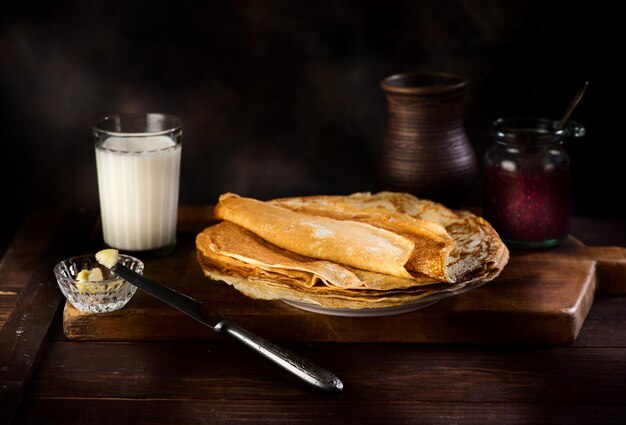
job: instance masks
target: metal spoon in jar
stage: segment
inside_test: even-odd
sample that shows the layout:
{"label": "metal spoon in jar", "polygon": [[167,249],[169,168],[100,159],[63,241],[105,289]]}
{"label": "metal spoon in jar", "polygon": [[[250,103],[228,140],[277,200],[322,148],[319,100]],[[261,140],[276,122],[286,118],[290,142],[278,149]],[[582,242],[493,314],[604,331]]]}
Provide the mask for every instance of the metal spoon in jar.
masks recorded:
{"label": "metal spoon in jar", "polygon": [[573,98],[568,107],[565,113],[561,119],[559,123],[559,128],[562,129],[569,118],[571,114],[578,104],[582,98],[585,93],[589,83],[586,80],[585,82],[574,98]]}

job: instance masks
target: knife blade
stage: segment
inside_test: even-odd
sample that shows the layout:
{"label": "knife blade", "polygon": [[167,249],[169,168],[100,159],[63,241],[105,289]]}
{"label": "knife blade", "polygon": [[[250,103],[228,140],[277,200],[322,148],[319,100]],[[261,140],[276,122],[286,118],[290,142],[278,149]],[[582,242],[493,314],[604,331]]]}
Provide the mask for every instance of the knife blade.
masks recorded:
{"label": "knife blade", "polygon": [[224,317],[217,312],[207,307],[197,300],[173,289],[155,282],[137,273],[118,262],[111,270],[130,283],[169,305],[179,310],[203,324],[211,328],[220,335],[229,335],[305,382],[321,390],[335,392],[343,391],[343,383],[336,375],[324,368],[308,360],[239,326],[232,320]]}

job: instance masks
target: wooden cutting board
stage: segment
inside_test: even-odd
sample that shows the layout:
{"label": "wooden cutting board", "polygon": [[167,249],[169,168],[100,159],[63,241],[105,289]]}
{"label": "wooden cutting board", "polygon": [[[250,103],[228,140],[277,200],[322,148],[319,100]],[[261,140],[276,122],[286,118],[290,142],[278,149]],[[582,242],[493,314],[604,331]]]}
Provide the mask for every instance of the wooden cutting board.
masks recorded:
{"label": "wooden cutting board", "polygon": [[[209,225],[210,211],[194,209],[182,213],[177,248],[172,254],[164,258],[145,260],[145,276],[199,300],[252,331],[274,341],[348,342],[519,343],[564,344],[576,339],[591,306],[597,286],[607,292],[618,293],[626,291],[626,250],[622,248],[590,248],[571,238],[562,246],[542,252],[513,252],[509,264],[496,280],[461,295],[449,298],[421,310],[391,316],[375,317],[336,317],[306,312],[277,301],[265,301],[249,299],[224,283],[211,281],[204,277],[195,257],[194,237],[204,225]],[[132,341],[207,340],[222,338],[208,328],[139,290],[133,298],[122,310],[104,314],[85,314],[66,303],[63,321],[65,335],[71,340]]]}

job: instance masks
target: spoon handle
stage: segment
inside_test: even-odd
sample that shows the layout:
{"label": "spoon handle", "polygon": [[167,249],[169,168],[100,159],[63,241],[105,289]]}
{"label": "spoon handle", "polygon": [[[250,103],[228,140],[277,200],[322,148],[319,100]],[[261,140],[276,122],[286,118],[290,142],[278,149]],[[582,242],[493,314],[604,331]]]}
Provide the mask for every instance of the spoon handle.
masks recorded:
{"label": "spoon handle", "polygon": [[586,81],[571,102],[568,107],[564,115],[559,123],[559,128],[563,128],[569,117],[580,101],[585,93],[589,83]]}

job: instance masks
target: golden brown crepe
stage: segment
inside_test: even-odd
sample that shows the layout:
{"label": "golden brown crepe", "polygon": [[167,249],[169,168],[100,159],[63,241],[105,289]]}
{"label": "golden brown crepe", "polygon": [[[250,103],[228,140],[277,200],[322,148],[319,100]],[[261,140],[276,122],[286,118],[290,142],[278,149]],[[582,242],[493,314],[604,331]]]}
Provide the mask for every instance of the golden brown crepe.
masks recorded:
{"label": "golden brown crepe", "polygon": [[[346,308],[380,307],[404,304],[427,296],[431,298],[471,288],[496,277],[508,261],[508,252],[495,232],[487,222],[467,212],[454,212],[436,203],[417,199],[411,195],[383,192],[378,194],[361,193],[348,196],[325,196],[277,199],[266,203],[230,195],[223,196],[216,208],[216,217],[227,220],[206,229],[196,238],[198,259],[205,274],[213,279],[225,281],[246,295],[262,299],[286,299],[317,304],[325,307]],[[373,251],[367,249],[372,243],[381,256],[371,255]],[[435,277],[415,271],[420,268]],[[355,257],[355,251],[365,258]],[[376,263],[390,261],[392,265]]]}
{"label": "golden brown crepe", "polygon": [[337,217],[382,217],[394,222],[406,222],[406,217],[436,224],[442,227],[454,242],[454,248],[446,260],[447,275],[458,278],[480,266],[491,258],[500,257],[499,249],[506,252],[508,262],[508,251],[495,231],[487,221],[467,211],[453,211],[438,203],[432,201],[419,199],[412,195],[405,193],[381,192],[376,194],[364,193],[357,193],[347,196],[318,196],[287,198],[270,201],[269,203],[296,211],[317,215],[331,215]]}
{"label": "golden brown crepe", "polygon": [[233,194],[221,195],[214,213],[217,218],[232,222],[256,234],[265,240],[279,247],[308,257],[322,259],[364,270],[410,279],[413,273],[425,274],[441,281],[454,282],[458,276],[451,274],[446,266],[454,249],[454,242],[444,228],[436,223],[397,214],[395,218],[390,215],[347,214],[339,213],[334,216],[330,210],[300,212],[248,198],[243,198]]}

